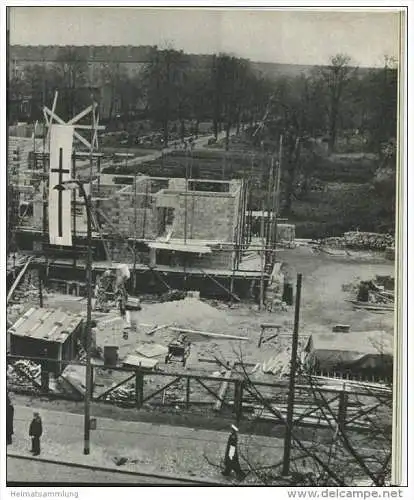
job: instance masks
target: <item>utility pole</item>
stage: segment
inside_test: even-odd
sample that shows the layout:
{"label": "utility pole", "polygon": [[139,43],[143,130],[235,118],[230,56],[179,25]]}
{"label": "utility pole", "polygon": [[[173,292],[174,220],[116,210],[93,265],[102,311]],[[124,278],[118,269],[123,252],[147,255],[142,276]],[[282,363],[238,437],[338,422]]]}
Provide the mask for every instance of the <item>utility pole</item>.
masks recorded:
{"label": "utility pole", "polygon": [[[91,327],[92,305],[92,222],[91,199],[91,193],[89,189],[87,194],[83,182],[78,179],[71,179],[62,182],[54,187],[54,189],[61,190],[65,190],[78,189],[84,201],[87,218],[87,256],[86,273],[87,295],[87,310],[86,323],[84,333],[84,348],[86,352],[85,371],[85,386],[84,409],[84,454],[87,455],[90,453],[90,405],[92,389],[92,385],[91,346]],[[90,155],[92,162],[92,151]]]}
{"label": "utility pole", "polygon": [[291,445],[293,425],[294,397],[295,399],[295,382],[297,366],[298,337],[299,325],[300,302],[301,298],[302,274],[297,274],[296,296],[295,307],[294,328],[292,338],[292,347],[290,367],[290,371],[289,388],[287,409],[286,426],[284,446],[283,466],[282,475],[285,476],[289,476],[290,465]]}
{"label": "utility pole", "polygon": [[86,367],[85,382],[86,388],[85,393],[84,424],[84,454],[87,455],[90,453],[90,404],[92,388],[91,350],[91,323],[92,301],[92,254],[91,207],[91,191],[87,194],[85,193],[83,185],[80,184],[83,197],[84,197],[87,216],[87,300],[87,308],[86,331],[85,345],[86,355]]}

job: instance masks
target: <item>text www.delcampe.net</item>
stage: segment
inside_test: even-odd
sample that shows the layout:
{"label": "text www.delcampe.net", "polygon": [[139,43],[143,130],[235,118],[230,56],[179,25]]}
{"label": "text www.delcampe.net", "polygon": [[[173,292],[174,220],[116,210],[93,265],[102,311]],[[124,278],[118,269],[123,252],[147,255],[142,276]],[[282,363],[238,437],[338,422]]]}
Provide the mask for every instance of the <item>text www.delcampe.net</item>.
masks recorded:
{"label": "text www.delcampe.net", "polygon": [[326,488],[320,489],[317,488],[313,489],[309,489],[293,490],[287,491],[288,498],[352,498],[361,499],[380,498],[384,499],[393,498],[403,498],[404,494],[404,490],[400,488],[398,489],[389,489],[385,488],[377,489],[361,489],[351,488],[347,489],[339,488]]}

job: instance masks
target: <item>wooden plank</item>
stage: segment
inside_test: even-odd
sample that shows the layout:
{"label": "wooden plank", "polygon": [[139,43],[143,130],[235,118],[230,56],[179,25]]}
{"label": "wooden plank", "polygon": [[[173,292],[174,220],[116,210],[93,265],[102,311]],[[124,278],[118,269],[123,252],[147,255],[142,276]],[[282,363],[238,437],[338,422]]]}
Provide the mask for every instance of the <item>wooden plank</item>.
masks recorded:
{"label": "wooden plank", "polygon": [[170,324],[165,324],[163,325],[157,326],[146,332],[145,331],[146,335],[152,335],[156,332],[160,330],[166,328],[168,328],[172,325]]}
{"label": "wooden plank", "polygon": [[250,340],[246,337],[236,336],[231,335],[214,333],[210,332],[201,331],[186,329],[174,327],[169,327],[172,331],[180,333],[191,334],[197,334],[210,337],[216,338],[220,338],[232,340],[239,340],[246,341]]}
{"label": "wooden plank", "polygon": [[281,324],[269,323],[263,323],[259,325],[261,328],[270,329],[279,329],[283,326]]}
{"label": "wooden plank", "polygon": [[[201,270],[204,275],[210,279],[218,286],[225,291],[233,298],[237,301],[240,302],[241,299],[234,293],[228,289],[218,281],[207,273],[206,271],[202,270]],[[233,270],[233,274],[234,276],[234,272]]]}
{"label": "wooden plank", "polygon": [[6,306],[13,295],[16,289],[24,275],[30,263],[34,257],[33,256],[28,259],[28,260],[20,272],[13,284],[7,296],[6,301]]}

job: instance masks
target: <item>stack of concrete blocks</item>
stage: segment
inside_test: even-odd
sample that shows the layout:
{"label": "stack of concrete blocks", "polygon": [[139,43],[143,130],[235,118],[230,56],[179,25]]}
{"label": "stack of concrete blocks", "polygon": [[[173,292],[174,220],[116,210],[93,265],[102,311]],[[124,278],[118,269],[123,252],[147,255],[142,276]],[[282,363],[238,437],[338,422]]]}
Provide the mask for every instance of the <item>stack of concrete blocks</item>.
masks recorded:
{"label": "stack of concrete blocks", "polygon": [[281,263],[275,263],[272,272],[270,280],[265,292],[265,302],[268,310],[273,311],[283,309],[285,305],[282,302],[284,282],[284,275],[281,269]]}
{"label": "stack of concrete blocks", "polygon": [[[32,138],[19,137],[9,136],[8,143],[8,172],[12,177],[11,182],[18,181],[19,185],[30,185],[31,181],[31,177],[28,171],[32,169],[32,165],[29,165],[29,155],[33,150],[34,146],[34,142]],[[42,139],[35,139],[35,146],[37,151],[42,151],[43,143]],[[14,160],[17,150],[19,154],[19,160]]]}

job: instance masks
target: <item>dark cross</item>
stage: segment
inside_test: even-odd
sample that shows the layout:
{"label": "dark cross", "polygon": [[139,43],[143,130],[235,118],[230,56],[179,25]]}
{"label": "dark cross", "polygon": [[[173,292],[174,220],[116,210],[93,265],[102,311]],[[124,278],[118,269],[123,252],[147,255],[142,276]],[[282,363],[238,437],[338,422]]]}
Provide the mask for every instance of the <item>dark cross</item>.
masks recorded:
{"label": "dark cross", "polygon": [[59,169],[51,169],[51,172],[59,173],[59,182],[56,188],[58,191],[58,236],[62,238],[63,233],[62,224],[62,193],[66,188],[62,185],[63,179],[63,173],[70,173],[70,171],[62,168],[63,166],[63,162],[62,155],[63,157],[63,152],[62,148],[59,148]]}

